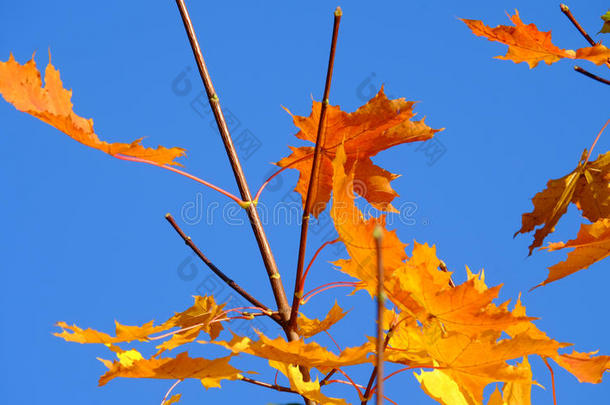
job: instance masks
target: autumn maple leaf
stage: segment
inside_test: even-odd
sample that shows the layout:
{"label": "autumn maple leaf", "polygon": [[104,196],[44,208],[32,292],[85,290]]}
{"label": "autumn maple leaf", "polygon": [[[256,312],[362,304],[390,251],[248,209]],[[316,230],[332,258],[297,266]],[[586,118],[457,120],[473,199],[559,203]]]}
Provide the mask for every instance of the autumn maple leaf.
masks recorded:
{"label": "autumn maple leaf", "polygon": [[321,387],[319,381],[304,381],[303,376],[298,367],[287,363],[270,360],[269,365],[276,369],[288,378],[291,388],[296,392],[318,404],[333,405],[347,405],[347,402],[342,399],[327,397],[319,391]]}
{"label": "autumn maple leaf", "polygon": [[175,327],[180,327],[178,331],[168,334],[171,338],[157,346],[159,353],[193,341],[197,338],[201,331],[208,333],[211,339],[216,339],[224,327],[217,320],[223,312],[224,304],[217,305],[212,296],[194,296],[195,302],[193,306],[182,312],[176,314],[161,324],[155,326],[153,321],[148,322],[141,326],[122,325],[116,321],[115,336],[89,328],[83,329],[75,325],[69,325],[64,322],[58,322],[57,326],[63,328],[62,332],[53,334],[67,341],[88,344],[98,344],[113,345],[120,343],[135,341],[150,341],[151,335],[167,331]]}
{"label": "autumn maple leaf", "polygon": [[[369,356],[374,350],[374,346],[370,341],[358,346],[345,348],[338,356],[315,342],[306,343],[302,340],[287,341],[281,337],[271,339],[259,332],[257,341],[253,341],[248,337],[244,337],[233,334],[231,341],[216,340],[211,343],[223,346],[234,353],[245,353],[269,360],[295,365],[301,365],[309,368],[314,367],[325,373],[335,368],[372,362]],[[199,343],[208,343],[203,341]]]}
{"label": "autumn maple leaf", "polygon": [[166,148],[162,146],[155,148],[146,148],[141,145],[141,138],[129,143],[110,143],[100,140],[93,129],[93,121],[79,116],[73,112],[73,106],[71,101],[72,91],[64,89],[58,70],[49,62],[45,71],[45,86],[43,87],[40,73],[37,68],[33,58],[29,61],[22,65],[16,62],[12,54],[7,62],[0,62],[0,92],[6,101],[14,105],[17,110],[27,113],[58,129],[79,142],[112,155],[124,155],[142,159],[159,164],[181,165],[174,160],[185,155],[185,150],[181,148]]}
{"label": "autumn maple leaf", "polygon": [[[348,113],[341,110],[339,106],[328,106],[325,124],[325,139],[321,151],[321,163],[314,194],[312,213],[317,217],[324,209],[331,196],[333,172],[332,163],[339,145],[343,144],[348,158],[344,164],[346,171],[354,170],[354,191],[364,197],[375,207],[382,210],[392,210],[390,203],[398,194],[390,187],[390,182],[398,176],[375,165],[370,158],[379,152],[399,144],[430,139],[434,134],[443,129],[432,129],[425,124],[424,119],[417,121],[410,120],[416,115],[413,111],[414,102],[402,98],[389,100],[381,88],[377,95],[353,113]],[[305,199],[307,193],[315,147],[305,146],[292,148],[292,154],[275,163],[281,167],[289,167],[299,170],[300,176],[295,189]],[[297,138],[315,143],[320,117],[321,103],[314,101],[310,117],[292,115],[294,123],[300,130],[296,135]]]}
{"label": "autumn maple leaf", "polygon": [[610,256],[610,218],[603,218],[592,224],[582,224],[580,229],[576,238],[565,243],[561,242],[551,243],[544,248],[553,251],[568,248],[573,248],[574,250],[568,253],[566,260],[550,267],[548,277],[541,283],[537,287],[556,281],[576,272],[587,268],[596,262]]}
{"label": "autumn maple leaf", "polygon": [[366,219],[362,213],[354,203],[354,195],[351,187],[354,181],[354,172],[345,173],[345,165],[348,159],[344,146],[340,145],[335,153],[335,158],[332,163],[333,169],[333,200],[330,214],[339,236],[339,240],[344,243],[350,258],[337,260],[333,263],[339,270],[361,281],[355,289],[366,289],[372,297],[376,295],[376,278],[377,266],[375,258],[376,244],[373,232],[377,226],[381,226],[382,234],[381,250],[383,251],[384,258],[383,263],[384,267],[386,290],[394,290],[391,286],[394,281],[392,274],[395,270],[402,265],[406,257],[405,249],[407,245],[401,242],[394,231],[388,231],[385,227],[385,215]]}
{"label": "autumn maple leaf", "polygon": [[530,68],[535,68],[542,60],[549,65],[563,59],[581,59],[588,60],[598,65],[606,63],[610,57],[610,49],[600,44],[575,50],[562,49],[554,45],[551,40],[551,32],[540,32],[535,24],[524,24],[520,18],[519,13],[515,9],[515,14],[509,17],[515,26],[500,25],[494,28],[487,26],[479,20],[461,19],[472,31],[475,35],[484,37],[491,41],[500,42],[509,46],[506,55],[497,57],[498,59],[515,61],[515,63],[526,62]]}
{"label": "autumn maple leaf", "polygon": [[113,362],[99,358],[109,370],[99,379],[99,385],[103,386],[116,377],[137,378],[178,379],[194,378],[199,379],[206,388],[215,387],[220,387],[220,380],[237,380],[241,378],[241,372],[229,364],[232,356],[228,356],[211,360],[200,358],[190,358],[187,352],[180,353],[174,358],[145,358],[137,351],[133,349],[117,354],[118,360]]}
{"label": "autumn maple leaf", "polygon": [[332,326],[343,318],[348,313],[343,311],[336,302],[323,320],[315,319],[311,319],[301,314],[297,320],[298,331],[300,336],[308,338],[327,330]]}
{"label": "autumn maple leaf", "polygon": [[[562,178],[551,180],[547,183],[547,188],[535,195],[532,199],[534,206],[533,212],[522,214],[522,226],[515,234],[532,232],[535,228],[534,240],[529,247],[529,255],[536,248],[541,246],[546,236],[553,231],[560,218],[565,214],[570,203],[574,203],[582,212],[583,216],[593,222],[601,218],[610,217],[610,189],[609,185],[610,173],[610,152],[599,156],[595,161],[588,162],[589,153],[585,150],[576,169]],[[539,225],[544,225],[537,229]]]}

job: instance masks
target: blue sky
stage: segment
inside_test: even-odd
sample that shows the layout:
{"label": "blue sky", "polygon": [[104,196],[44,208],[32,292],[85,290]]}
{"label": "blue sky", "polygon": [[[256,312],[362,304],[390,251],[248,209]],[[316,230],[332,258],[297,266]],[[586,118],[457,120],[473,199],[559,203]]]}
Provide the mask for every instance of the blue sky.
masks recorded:
{"label": "blue sky", "polygon": [[[238,147],[252,189],[256,189],[272,170],[270,163],[286,155],[296,131],[282,105],[299,115],[309,115],[312,97],[321,98],[335,5],[344,10],[330,101],[351,112],[384,82],[388,95],[420,101],[415,110],[433,127],[447,128],[437,138],[446,152],[434,162],[417,146],[402,145],[373,159],[387,169],[404,175],[393,183],[408,211],[408,220],[396,227],[402,240],[432,243],[459,281],[465,278],[464,266],[484,271],[490,285],[504,283],[501,299],[515,299],[521,291],[529,314],[540,317],[538,326],[560,341],[576,342],[578,350],[610,353],[607,316],[608,261],[603,261],[576,275],[528,294],[527,290],[545,278],[548,266],[563,259],[563,253],[537,252],[526,258],[530,235],[513,238],[522,214],[532,209],[530,198],[550,180],[571,171],[608,117],[607,87],[574,73],[568,60],[534,69],[491,58],[505,52],[505,47],[474,36],[456,17],[482,19],[490,25],[507,24],[506,12],[518,8],[525,22],[536,22],[542,30],[552,29],[556,45],[572,49],[587,45],[552,1],[466,1],[458,2],[393,1],[373,6],[371,2],[194,2],[188,5],[225,113],[234,117],[234,136],[249,140]],[[117,379],[100,389],[96,384],[105,367],[94,357],[110,357],[103,347],[70,344],[52,336],[56,320],[112,332],[115,319],[126,324],[140,324],[153,319],[162,320],[190,306],[193,294],[214,292],[226,300],[228,290],[220,291],[162,217],[169,211],[215,263],[268,304],[273,301],[254,239],[240,212],[223,221],[225,198],[193,182],[157,168],[117,160],[73,141],[50,127],[2,102],[0,106],[0,175],[3,230],[0,234],[2,281],[0,321],[1,391],[6,403],[51,404],[159,403],[171,381]],[[96,133],[108,141],[129,141],[144,136],[148,145],[180,146],[188,149],[187,170],[237,194],[221,141],[209,118],[192,107],[202,89],[175,2],[22,2],[0,3],[0,60],[6,60],[11,52],[23,63],[35,52],[39,68],[46,66],[48,48],[67,88],[72,88],[76,113],[95,120]],[[332,333],[343,346],[357,344],[363,330],[373,335],[373,303],[362,293],[352,297],[335,290],[315,298],[304,309],[309,316],[322,316],[336,298],[343,307],[355,309]],[[289,402],[295,398],[240,383],[226,383],[223,390],[203,390],[197,381],[179,384],[184,404]],[[292,288],[299,230],[295,220],[290,224],[269,223],[266,230],[288,290]],[[607,403],[610,384],[585,385],[556,368],[559,402]],[[399,403],[429,403],[412,376],[405,372],[388,383],[387,394]],[[573,5],[572,11],[592,34],[598,31],[608,3],[599,0]],[[332,248],[321,255],[308,281],[310,288],[342,277],[327,263],[337,256]],[[262,196],[269,207],[290,198],[297,174],[287,173]],[[538,359],[533,362],[537,380],[549,390],[534,388],[534,403],[550,403],[550,378]],[[580,220],[572,208],[549,240],[565,240],[576,234]],[[309,238],[311,252],[327,239],[331,225],[321,223]],[[356,400],[348,387],[328,390],[333,394]],[[596,154],[608,150],[610,139],[607,135],[598,142]],[[191,353],[211,356],[219,353],[192,346]],[[199,215],[216,204],[222,208],[209,217]],[[353,376],[365,381],[370,370],[356,370]],[[245,361],[242,366],[261,369],[261,362]],[[606,74],[603,69],[582,62],[583,67]],[[278,333],[270,322],[265,325],[271,335]],[[320,343],[332,346],[323,336]]]}

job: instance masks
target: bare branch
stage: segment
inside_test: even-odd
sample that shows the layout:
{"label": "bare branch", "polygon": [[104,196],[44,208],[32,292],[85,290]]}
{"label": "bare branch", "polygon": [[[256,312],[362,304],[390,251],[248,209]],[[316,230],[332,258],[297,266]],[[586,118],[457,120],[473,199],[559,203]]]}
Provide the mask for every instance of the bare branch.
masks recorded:
{"label": "bare branch", "polygon": [[189,236],[185,234],[175,221],[171,214],[166,214],[165,218],[184,241],[201,260],[205,263],[208,268],[234,290],[244,298],[255,306],[262,309],[266,314],[277,322],[281,324],[281,320],[278,313],[273,313],[267,306],[263,304],[251,295],[230,278],[210,261],[196,245]]}
{"label": "bare branch", "polygon": [[334,13],[334,21],[330,52],[324,91],[321,108],[319,125],[317,133],[311,172],[304,207],[301,223],[301,230],[294,293],[289,323],[289,328],[296,331],[296,326],[299,307],[303,293],[301,280],[303,275],[304,264],[306,251],[307,237],[310,216],[309,214],[313,207],[314,189],[316,185],[320,166],[320,155],[324,139],[324,126],[329,97],[339,26],[341,20],[342,12],[338,6]]}
{"label": "bare branch", "polygon": [[605,79],[590,72],[584,69],[579,66],[575,66],[574,69],[575,71],[584,75],[590,78],[605,84],[610,85],[610,80]]}
{"label": "bare branch", "polygon": [[[215,119],[241,195],[242,200],[246,203],[245,206],[268,276],[281,319],[284,324],[289,321],[290,309],[274,257],[255,206],[252,202],[252,197],[242,168],[233,143],[220,105],[218,96],[213,86],[211,78],[206,66],[201,49],[199,44],[187,9],[184,0],[176,0],[190,43]],[[297,334],[285,328],[289,340],[294,340],[298,338]]]}

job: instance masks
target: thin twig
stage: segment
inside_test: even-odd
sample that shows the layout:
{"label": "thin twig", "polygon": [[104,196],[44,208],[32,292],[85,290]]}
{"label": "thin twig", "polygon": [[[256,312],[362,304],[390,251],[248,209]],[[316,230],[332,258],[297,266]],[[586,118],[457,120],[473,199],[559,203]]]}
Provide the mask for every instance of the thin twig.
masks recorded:
{"label": "thin twig", "polygon": [[334,368],[320,381],[320,387],[329,383],[329,379],[338,371],[336,370],[338,369]]}
{"label": "thin twig", "polygon": [[575,18],[572,14],[570,10],[567,5],[563,4],[560,4],[560,8],[561,10],[580,33],[589,43],[592,47],[596,44],[595,42],[589,35]]}
{"label": "thin twig", "polygon": [[267,179],[259,188],[254,198],[254,201],[258,201],[262,192],[265,188],[274,178],[280,174],[285,170],[291,168],[297,163],[301,161],[305,160],[313,156],[313,152],[312,154],[308,154],[300,158],[293,161],[289,164],[285,166],[278,170]]}
{"label": "thin twig", "polygon": [[381,226],[378,224],[373,233],[376,248],[377,260],[377,346],[377,355],[376,364],[377,374],[376,401],[376,405],[382,405],[383,401],[383,373],[384,351],[385,346],[384,341],[383,316],[385,307],[384,276],[383,260],[382,255],[382,238],[383,234]]}
{"label": "thin twig", "polygon": [[324,126],[329,97],[339,26],[342,14],[340,7],[337,7],[334,13],[334,22],[330,53],[323,96],[317,133],[311,172],[301,222],[301,230],[294,293],[289,323],[290,330],[296,330],[298,311],[302,296],[301,280],[303,275],[304,263],[306,251],[307,236],[310,214],[316,193],[313,188],[316,186],[321,161],[320,156],[324,142]]}
{"label": "thin twig", "polygon": [[240,380],[252,384],[260,386],[278,391],[284,392],[295,393],[299,394],[297,393],[299,392],[295,391],[288,387],[282,386],[275,384],[271,384],[263,382],[246,377],[241,377]]}
{"label": "thin twig", "polygon": [[163,399],[162,400],[161,405],[164,405],[169,396],[172,391],[182,380],[177,380],[169,389],[166,393]]}
{"label": "thin twig", "polygon": [[362,394],[361,389],[365,389],[364,388],[362,385],[355,383],[351,377],[345,372],[339,368],[337,368],[337,371],[345,376],[349,381],[352,386],[357,390],[359,397],[362,397]]}
{"label": "thin twig", "polygon": [[311,268],[317,257],[324,248],[329,245],[339,242],[341,240],[338,238],[331,241],[327,241],[322,244],[314,254],[307,267],[300,281],[300,291],[302,292],[304,289],[305,282],[307,278],[309,272]]}
{"label": "thin twig", "polygon": [[303,304],[307,303],[312,297],[322,292],[333,288],[342,287],[356,287],[360,282],[352,282],[340,281],[336,282],[327,283],[323,285],[319,286],[305,294],[301,300]]}
{"label": "thin twig", "polygon": [[[570,10],[567,5],[561,3],[560,8],[561,10],[580,33],[591,46],[595,46],[596,42],[592,38],[580,24],[572,14]],[[606,66],[610,68],[610,58],[605,62]],[[596,76],[591,76],[587,74],[589,72],[583,71],[585,72],[580,72],[594,79]],[[609,85],[610,83],[605,82]]]}
{"label": "thin twig", "polygon": [[606,122],[599,132],[597,136],[591,146],[588,152],[588,154],[585,160],[585,162],[588,162],[592,154],[592,152],[596,144],[600,138],[605,129],[608,125],[610,123],[610,119],[606,121]]}
{"label": "thin twig", "polygon": [[[184,0],[176,0],[202,80],[228,157],[243,201],[249,203],[246,209],[268,276],[281,319],[284,324],[288,322],[290,314],[290,309],[278,269],[256,208],[252,201],[252,197],[226,122],[220,105],[218,96],[213,86],[211,78],[206,66],[201,49],[199,44],[187,9]],[[285,328],[288,340],[298,339],[296,332]]]}
{"label": "thin twig", "polygon": [[552,387],[553,399],[554,405],[557,405],[556,390],[554,374],[554,372],[548,361],[546,357],[542,357],[543,360],[548,369],[549,369],[551,377]]}
{"label": "thin twig", "polygon": [[605,84],[610,85],[610,80],[603,78],[588,71],[584,69],[579,66],[575,66],[574,69],[575,71],[584,75],[590,78]]}
{"label": "thin twig", "polygon": [[181,175],[204,185],[228,197],[234,201],[241,206],[244,205],[244,201],[223,189],[213,184],[188,173],[181,170],[168,165],[162,164],[144,159],[124,155],[116,154],[112,156],[121,160],[137,162],[144,163],[156,166],[173,172]]}
{"label": "thin twig", "polygon": [[[373,384],[377,376],[377,367],[374,367],[368,382],[363,399],[360,405],[366,405],[372,394],[374,389]],[[388,331],[385,337],[384,344],[384,350],[388,347],[393,331],[402,321],[393,324]]]}
{"label": "thin twig", "polygon": [[165,218],[184,241],[201,260],[207,265],[210,270],[220,278],[228,285],[244,298],[256,307],[260,308],[273,319],[277,322],[281,324],[281,319],[278,313],[275,313],[247,292],[234,281],[227,276],[206,257],[196,245],[189,236],[186,235],[178,225],[171,214],[166,214]]}

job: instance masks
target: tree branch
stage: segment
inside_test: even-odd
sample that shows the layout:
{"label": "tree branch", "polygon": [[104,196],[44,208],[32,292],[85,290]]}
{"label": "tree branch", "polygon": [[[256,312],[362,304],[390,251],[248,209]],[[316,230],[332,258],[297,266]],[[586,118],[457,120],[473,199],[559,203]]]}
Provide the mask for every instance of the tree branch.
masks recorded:
{"label": "tree branch", "polygon": [[[592,38],[574,17],[567,5],[561,3],[560,8],[561,10],[575,27],[579,32],[591,46],[595,46],[596,42]],[[574,69],[590,77],[600,81],[603,83],[610,84],[606,81],[604,79],[600,80],[597,76],[590,74],[582,69],[584,71],[579,71],[578,69]],[[606,62],[606,66],[610,68],[610,58]]]}
{"label": "tree branch", "polygon": [[589,43],[593,47],[596,43],[589,35],[575,18],[572,14],[568,6],[564,4],[560,4],[560,8],[561,10],[580,33]]}
{"label": "tree branch", "polygon": [[165,218],[184,241],[201,260],[207,265],[209,269],[240,295],[255,306],[261,308],[266,314],[277,322],[281,324],[281,320],[278,313],[274,313],[265,305],[260,302],[241,287],[234,281],[227,276],[206,257],[203,253],[196,245],[189,236],[185,234],[175,221],[171,214],[166,214]]}
{"label": "tree branch", "polygon": [[332,77],[338,32],[342,14],[340,7],[337,7],[334,13],[334,21],[332,38],[324,91],[320,114],[320,119],[317,133],[311,172],[301,222],[301,230],[294,293],[292,301],[292,306],[289,321],[289,329],[296,330],[298,311],[303,292],[301,280],[303,275],[305,257],[310,213],[313,207],[314,189],[316,185],[320,166],[320,155],[324,141],[324,124],[326,115],[327,107],[329,103],[329,95]]}
{"label": "tree branch", "polygon": [[246,377],[241,377],[240,381],[248,382],[248,383],[279,391],[284,392],[295,393],[299,393],[295,391],[288,387],[282,386],[275,384],[271,384],[263,382]]}
{"label": "tree branch", "polygon": [[575,66],[574,69],[575,71],[584,75],[590,78],[605,84],[610,85],[610,80],[605,79],[590,72],[584,69],[579,66]]}
{"label": "tree branch", "polygon": [[[246,209],[268,276],[281,320],[285,324],[289,321],[290,309],[278,269],[256,208],[252,201],[251,194],[234,146],[220,105],[218,96],[214,88],[208,71],[187,9],[184,0],[176,0],[202,80],[222,139],[243,201],[247,204]],[[289,341],[299,338],[296,332],[291,332],[289,328],[284,328]]]}
{"label": "tree branch", "polygon": [[373,233],[376,248],[377,258],[377,342],[377,352],[376,367],[377,372],[376,405],[383,405],[383,373],[384,351],[385,347],[383,325],[383,315],[385,307],[384,274],[382,255],[382,235],[383,235],[381,226],[378,224]]}

